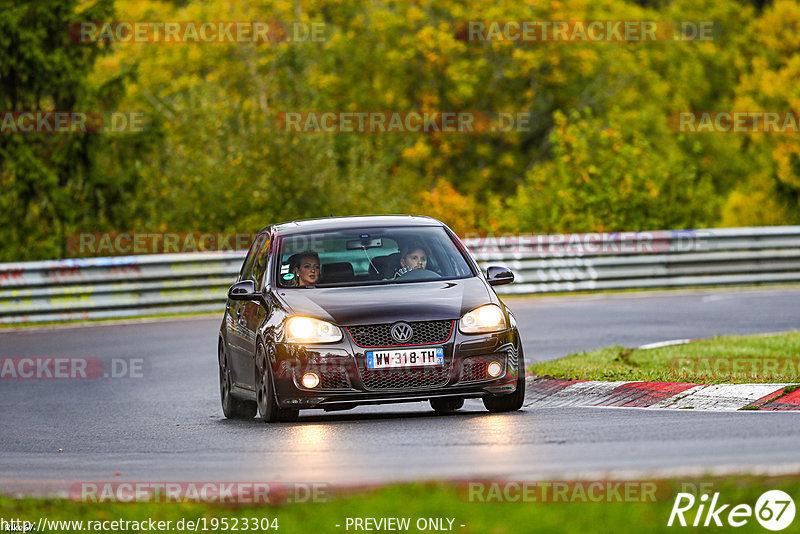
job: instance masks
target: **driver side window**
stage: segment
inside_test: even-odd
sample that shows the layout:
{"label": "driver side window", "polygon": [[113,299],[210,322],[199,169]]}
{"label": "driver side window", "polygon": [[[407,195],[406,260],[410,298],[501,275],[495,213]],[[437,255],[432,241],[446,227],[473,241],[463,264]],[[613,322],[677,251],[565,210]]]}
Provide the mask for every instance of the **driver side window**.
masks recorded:
{"label": "driver side window", "polygon": [[[260,286],[260,281],[267,263],[267,258],[269,245],[268,240],[268,234],[262,233],[255,239],[241,270],[240,275],[240,280],[255,280],[257,289]],[[262,269],[258,278],[255,276],[258,274],[256,266]],[[263,254],[263,260],[260,259]]]}

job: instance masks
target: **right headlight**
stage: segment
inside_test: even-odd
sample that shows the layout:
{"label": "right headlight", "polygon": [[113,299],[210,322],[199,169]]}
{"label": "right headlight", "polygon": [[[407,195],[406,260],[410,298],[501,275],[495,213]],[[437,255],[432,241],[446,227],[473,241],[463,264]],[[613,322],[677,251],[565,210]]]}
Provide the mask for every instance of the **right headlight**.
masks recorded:
{"label": "right headlight", "polygon": [[288,319],[285,325],[286,341],[292,343],[321,343],[336,342],[341,340],[343,336],[340,328],[328,322],[308,317],[300,316],[293,316]]}
{"label": "right headlight", "polygon": [[507,324],[504,313],[500,307],[494,304],[489,304],[477,308],[465,314],[459,321],[459,328],[462,333],[490,333],[507,329]]}

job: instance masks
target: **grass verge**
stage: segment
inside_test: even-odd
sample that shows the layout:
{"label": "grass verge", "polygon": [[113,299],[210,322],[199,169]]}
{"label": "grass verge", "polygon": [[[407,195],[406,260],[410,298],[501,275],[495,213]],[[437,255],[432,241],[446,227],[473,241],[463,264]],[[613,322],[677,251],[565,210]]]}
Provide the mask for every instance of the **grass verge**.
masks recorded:
{"label": "grass verge", "polygon": [[[0,497],[0,519],[20,519],[38,525],[41,517],[51,521],[83,521],[83,532],[87,531],[87,521],[145,521],[151,518],[156,521],[172,521],[172,528],[164,531],[177,532],[189,530],[176,528],[178,521],[205,521],[206,531],[221,532],[221,519],[226,518],[230,526],[237,517],[240,532],[244,518],[268,518],[270,525],[278,525],[278,533],[339,533],[357,530],[352,527],[346,528],[348,518],[410,518],[410,532],[435,530],[430,528],[418,529],[416,523],[420,518],[444,518],[443,525],[449,526],[447,519],[453,519],[451,531],[466,533],[560,532],[567,533],[606,532],[674,532],[675,527],[668,527],[667,523],[678,492],[689,492],[697,495],[719,493],[719,504],[746,504],[754,508],[759,496],[767,490],[783,490],[796,500],[800,494],[800,475],[776,477],[719,477],[707,479],[649,481],[660,489],[643,497],[644,493],[634,492],[634,498],[626,498],[626,491],[576,492],[577,486],[586,489],[591,482],[569,483],[571,489],[556,501],[541,502],[541,491],[526,493],[498,482],[499,494],[487,482],[476,492],[470,492],[467,485],[436,483],[394,485],[367,492],[332,497],[325,502],[287,504],[276,506],[243,506],[198,504],[120,503],[84,503],[61,499],[15,499]],[[738,532],[765,532],[754,516]],[[74,525],[55,529],[51,524],[50,532],[80,532]],[[686,515],[687,522],[694,521],[699,501]],[[588,495],[599,496],[606,502],[590,502]],[[135,531],[128,525],[122,525],[130,528],[116,528],[118,532]],[[640,487],[645,481],[629,481],[628,484]],[[256,529],[262,532],[276,530],[272,527]],[[515,502],[497,502],[515,497]],[[201,523],[197,531],[204,531]]]}
{"label": "grass verge", "polygon": [[559,378],[615,381],[640,380],[709,383],[795,383],[800,381],[800,331],[783,334],[718,337],[686,344],[645,350],[629,349],[617,346],[584,353],[574,354],[561,359],[532,365],[528,368],[531,373]]}

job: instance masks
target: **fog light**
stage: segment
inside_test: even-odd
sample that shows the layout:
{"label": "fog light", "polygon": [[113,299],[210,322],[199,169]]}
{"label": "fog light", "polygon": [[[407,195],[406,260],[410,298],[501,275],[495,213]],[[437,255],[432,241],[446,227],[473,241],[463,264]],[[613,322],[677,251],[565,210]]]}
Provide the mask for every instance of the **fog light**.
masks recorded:
{"label": "fog light", "polygon": [[502,371],[502,365],[498,362],[494,361],[489,364],[487,369],[487,373],[492,377],[496,377],[500,375]]}
{"label": "fog light", "polygon": [[302,383],[305,388],[311,389],[316,387],[319,383],[319,377],[314,373],[305,373],[302,378]]}

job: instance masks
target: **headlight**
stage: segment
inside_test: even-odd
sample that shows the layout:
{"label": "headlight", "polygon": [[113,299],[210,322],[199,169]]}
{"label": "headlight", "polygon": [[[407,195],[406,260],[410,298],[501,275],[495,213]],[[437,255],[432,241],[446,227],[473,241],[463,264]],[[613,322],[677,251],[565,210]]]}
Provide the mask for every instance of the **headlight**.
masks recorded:
{"label": "headlight", "polygon": [[323,343],[336,342],[341,340],[343,336],[341,330],[336,326],[328,322],[312,318],[300,316],[293,316],[287,320],[285,327],[286,335],[286,341],[292,343]]}
{"label": "headlight", "polygon": [[486,333],[500,331],[507,328],[505,317],[500,307],[494,304],[488,304],[475,309],[464,315],[459,322],[459,328],[462,333]]}

